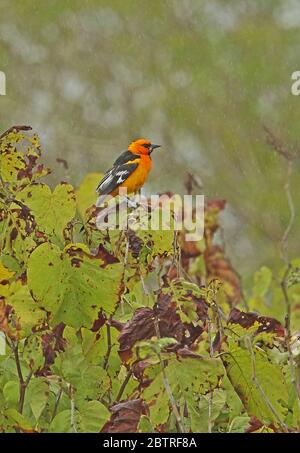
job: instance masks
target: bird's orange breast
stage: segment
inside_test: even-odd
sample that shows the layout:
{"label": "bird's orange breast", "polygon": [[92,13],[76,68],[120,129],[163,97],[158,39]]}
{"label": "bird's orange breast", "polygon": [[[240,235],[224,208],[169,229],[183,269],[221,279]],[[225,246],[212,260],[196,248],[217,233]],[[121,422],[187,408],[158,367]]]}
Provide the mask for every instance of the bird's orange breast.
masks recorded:
{"label": "bird's orange breast", "polygon": [[129,194],[138,190],[143,186],[147,179],[149,173],[152,167],[152,160],[150,156],[146,155],[141,155],[141,157],[135,161],[129,162],[132,163],[137,162],[139,165],[133,172],[118,188],[114,190],[111,194],[113,196],[117,195],[120,188],[126,187]]}

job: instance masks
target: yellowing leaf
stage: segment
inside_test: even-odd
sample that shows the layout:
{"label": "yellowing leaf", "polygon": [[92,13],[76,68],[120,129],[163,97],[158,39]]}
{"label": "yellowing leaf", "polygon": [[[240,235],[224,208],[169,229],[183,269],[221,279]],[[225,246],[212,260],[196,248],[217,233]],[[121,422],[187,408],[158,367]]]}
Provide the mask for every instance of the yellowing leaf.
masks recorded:
{"label": "yellowing leaf", "polygon": [[2,263],[0,260],[0,282],[7,280],[9,280],[14,274],[14,272],[9,271]]}
{"label": "yellowing leaf", "polygon": [[87,207],[88,208],[95,203],[97,199],[96,188],[104,174],[98,173],[90,173],[85,176],[80,185],[76,193],[78,211],[82,218],[84,218]]}
{"label": "yellowing leaf", "polygon": [[56,187],[52,193],[48,185],[42,184],[35,184],[28,186],[18,194],[18,199],[28,206],[31,210],[36,220],[39,229],[49,235],[61,235],[68,222],[72,220],[75,215],[76,209],[76,205],[74,189],[70,184],[60,183]]}
{"label": "yellowing leaf", "polygon": [[0,164],[1,176],[4,182],[14,182],[17,180],[17,176],[20,170],[25,168],[26,164],[25,162],[23,153],[18,151],[14,148],[3,149],[5,150],[0,149]]}
{"label": "yellowing leaf", "polygon": [[50,313],[54,325],[63,322],[76,328],[82,326],[91,327],[101,308],[107,313],[112,313],[119,298],[120,287],[122,283],[123,269],[121,263],[107,264],[100,258],[95,257],[86,253],[80,244],[74,244],[62,252],[57,246],[48,243],[43,243],[31,254],[28,264],[28,284],[39,304]]}
{"label": "yellowing leaf", "polygon": [[272,274],[271,270],[267,267],[263,266],[255,273],[254,278],[254,286],[253,290],[254,296],[259,297],[264,297],[270,286],[272,278]]}
{"label": "yellowing leaf", "polygon": [[18,335],[20,338],[24,338],[32,333],[32,328],[39,326],[43,323],[46,318],[46,314],[45,311],[41,310],[34,300],[32,298],[27,285],[23,285],[21,281],[19,280],[10,284],[5,293],[5,303],[13,308],[13,315],[15,322],[14,322],[18,327]]}

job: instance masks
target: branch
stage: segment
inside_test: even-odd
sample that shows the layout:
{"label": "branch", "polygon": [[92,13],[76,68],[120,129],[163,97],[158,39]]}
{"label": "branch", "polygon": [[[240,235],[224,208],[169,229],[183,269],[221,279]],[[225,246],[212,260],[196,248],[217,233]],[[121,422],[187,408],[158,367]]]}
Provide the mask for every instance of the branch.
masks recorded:
{"label": "branch", "polygon": [[32,371],[31,369],[25,381],[24,379],[21,367],[18,349],[18,344],[14,345],[13,343],[10,345],[13,351],[15,357],[16,365],[19,381],[19,395],[18,412],[22,415],[24,404],[26,390],[27,388],[33,373],[33,369]]}
{"label": "branch", "polygon": [[265,125],[263,125],[263,128],[266,134],[266,141],[268,145],[280,155],[289,161],[294,161],[297,157],[297,153],[295,149],[290,147],[285,146],[279,138],[275,136],[275,134]]}
{"label": "branch", "polygon": [[15,125],[17,126],[13,126],[8,129],[1,135],[0,134],[0,139],[4,138],[5,136],[14,131],[18,132],[21,131],[25,131],[32,130],[32,128],[31,126],[21,125]]}

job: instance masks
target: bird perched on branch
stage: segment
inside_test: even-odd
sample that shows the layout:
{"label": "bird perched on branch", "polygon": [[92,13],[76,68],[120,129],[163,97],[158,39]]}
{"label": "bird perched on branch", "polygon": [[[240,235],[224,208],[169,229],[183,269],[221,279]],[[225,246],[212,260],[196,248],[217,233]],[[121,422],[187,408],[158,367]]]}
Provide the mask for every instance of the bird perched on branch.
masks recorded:
{"label": "bird perched on branch", "polygon": [[119,192],[119,188],[126,188],[128,194],[137,192],[145,183],[152,166],[151,152],[161,145],[156,145],[145,139],[138,139],[130,144],[127,151],[123,152],[114,163],[111,169],[108,170],[98,185],[96,190],[99,195],[99,198],[97,204],[99,206],[104,202],[108,195],[115,197]]}

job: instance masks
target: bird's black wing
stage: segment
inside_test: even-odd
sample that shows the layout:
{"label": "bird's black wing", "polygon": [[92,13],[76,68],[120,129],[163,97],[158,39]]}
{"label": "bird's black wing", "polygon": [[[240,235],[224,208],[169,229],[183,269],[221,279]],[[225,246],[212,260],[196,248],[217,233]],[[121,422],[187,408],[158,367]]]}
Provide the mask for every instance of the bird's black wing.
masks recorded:
{"label": "bird's black wing", "polygon": [[116,160],[113,165],[113,167],[115,167],[140,158],[140,155],[132,153],[133,152],[126,150],[128,151],[123,152]]}
{"label": "bird's black wing", "polygon": [[125,164],[115,166],[108,171],[100,182],[96,190],[100,195],[104,195],[110,193],[122,184],[133,172],[138,166],[138,163],[123,163]]}

